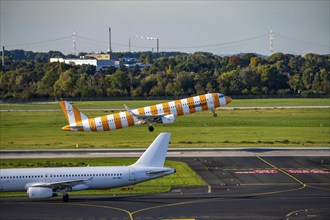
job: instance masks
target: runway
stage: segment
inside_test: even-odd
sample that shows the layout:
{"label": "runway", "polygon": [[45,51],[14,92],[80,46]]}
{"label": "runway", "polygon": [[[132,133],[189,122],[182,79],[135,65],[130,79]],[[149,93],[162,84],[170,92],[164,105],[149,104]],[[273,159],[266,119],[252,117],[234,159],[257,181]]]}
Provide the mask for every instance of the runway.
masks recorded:
{"label": "runway", "polygon": [[[302,148],[284,147],[274,147],[272,148],[168,148],[167,157],[173,157],[177,158],[186,157],[194,157],[197,155],[200,157],[254,157],[255,155],[262,156],[330,156],[330,147],[306,147]],[[132,149],[126,148],[116,148],[112,149],[84,149],[40,150],[0,150],[0,158],[4,159],[17,158],[81,158],[118,157],[122,158],[133,157],[140,157],[146,149],[144,148],[136,148]]]}
{"label": "runway", "polygon": [[260,219],[330,219],[330,159],[328,155],[314,157],[306,156],[302,157],[282,156],[264,156],[256,155],[247,157],[177,157],[168,159],[184,161],[202,177],[208,186],[195,188],[179,188],[173,187],[172,191],[167,193],[146,195],[128,195],[120,196],[111,194],[99,196],[71,196],[70,202],[66,203],[61,202],[61,198],[54,198],[50,200],[29,200],[25,198],[0,198],[0,219],[131,219]]}

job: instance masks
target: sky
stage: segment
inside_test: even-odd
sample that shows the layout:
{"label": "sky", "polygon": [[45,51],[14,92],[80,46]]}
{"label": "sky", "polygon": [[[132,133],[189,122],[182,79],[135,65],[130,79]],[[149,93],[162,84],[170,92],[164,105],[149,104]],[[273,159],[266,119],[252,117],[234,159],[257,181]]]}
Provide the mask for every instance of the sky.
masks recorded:
{"label": "sky", "polygon": [[[275,1],[267,0],[250,1],[246,0],[181,1],[169,0],[140,1],[136,0],[98,1],[76,0],[72,1],[56,0],[0,0],[0,46],[5,46],[5,50],[21,49],[42,52],[54,50],[68,54],[73,52],[73,46],[72,33],[76,33],[76,47],[75,52],[106,52],[108,48],[108,30],[111,26],[112,34],[112,51],[117,52],[156,51],[157,46],[156,37],[159,41],[159,51],[178,51],[190,53],[202,51],[220,54],[255,53],[270,55],[270,46],[269,31],[274,30],[273,51],[299,55],[303,55],[307,53],[330,54],[330,16],[330,0],[279,0]],[[150,40],[146,40],[147,37],[154,37]],[[129,38],[131,43],[129,48]]]}

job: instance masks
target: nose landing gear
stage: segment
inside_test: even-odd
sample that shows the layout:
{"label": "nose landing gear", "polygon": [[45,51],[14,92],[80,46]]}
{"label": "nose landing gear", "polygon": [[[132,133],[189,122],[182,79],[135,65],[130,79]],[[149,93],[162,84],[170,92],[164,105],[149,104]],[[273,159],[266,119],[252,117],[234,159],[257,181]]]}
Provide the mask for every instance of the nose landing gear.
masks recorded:
{"label": "nose landing gear", "polygon": [[212,110],[214,118],[215,117],[217,117],[217,115],[214,110]]}
{"label": "nose landing gear", "polygon": [[152,132],[154,131],[154,127],[151,125],[149,125],[148,129],[151,133]]}

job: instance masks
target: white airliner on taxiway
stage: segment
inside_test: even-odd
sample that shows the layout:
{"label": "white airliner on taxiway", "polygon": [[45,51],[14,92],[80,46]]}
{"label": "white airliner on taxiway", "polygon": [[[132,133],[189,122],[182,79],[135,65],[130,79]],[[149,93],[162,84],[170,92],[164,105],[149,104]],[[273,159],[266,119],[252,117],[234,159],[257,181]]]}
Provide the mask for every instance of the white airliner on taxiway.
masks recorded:
{"label": "white airliner on taxiway", "polygon": [[49,168],[27,168],[5,169],[0,169],[0,191],[27,191],[28,198],[33,199],[42,199],[54,197],[61,192],[63,201],[66,202],[70,199],[67,192],[74,191],[92,189],[103,189],[120,187],[134,184],[158,178],[175,173],[175,169],[171,168],[165,168],[164,164],[171,133],[161,133],[153,142],[138,160],[137,162],[129,166],[87,167],[71,167]]}

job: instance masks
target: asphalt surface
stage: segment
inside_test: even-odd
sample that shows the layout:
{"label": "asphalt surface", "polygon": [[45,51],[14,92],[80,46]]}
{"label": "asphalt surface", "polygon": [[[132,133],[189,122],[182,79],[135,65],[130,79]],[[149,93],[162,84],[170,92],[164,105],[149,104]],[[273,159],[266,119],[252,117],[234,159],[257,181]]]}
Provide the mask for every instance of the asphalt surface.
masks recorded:
{"label": "asphalt surface", "polygon": [[91,196],[71,196],[69,203],[63,203],[60,197],[47,200],[30,200],[21,197],[11,198],[0,198],[0,220],[11,219],[330,219],[330,157],[327,155],[315,157],[270,156],[266,157],[257,155],[252,157],[195,157],[169,158],[186,162],[205,180],[208,186],[196,188],[173,188],[172,192],[159,194],[145,195],[127,195],[123,196],[113,195]]}
{"label": "asphalt surface", "polygon": [[[255,155],[262,156],[330,156],[330,147],[296,148],[275,147],[273,148],[168,148],[167,157],[174,157],[178,158],[185,157],[194,157],[197,155],[200,157],[254,157]],[[113,157],[140,157],[145,152],[146,148],[138,148],[130,149],[126,148],[120,149],[78,149],[48,150],[0,150],[0,158],[4,159],[17,158],[82,158]]]}

